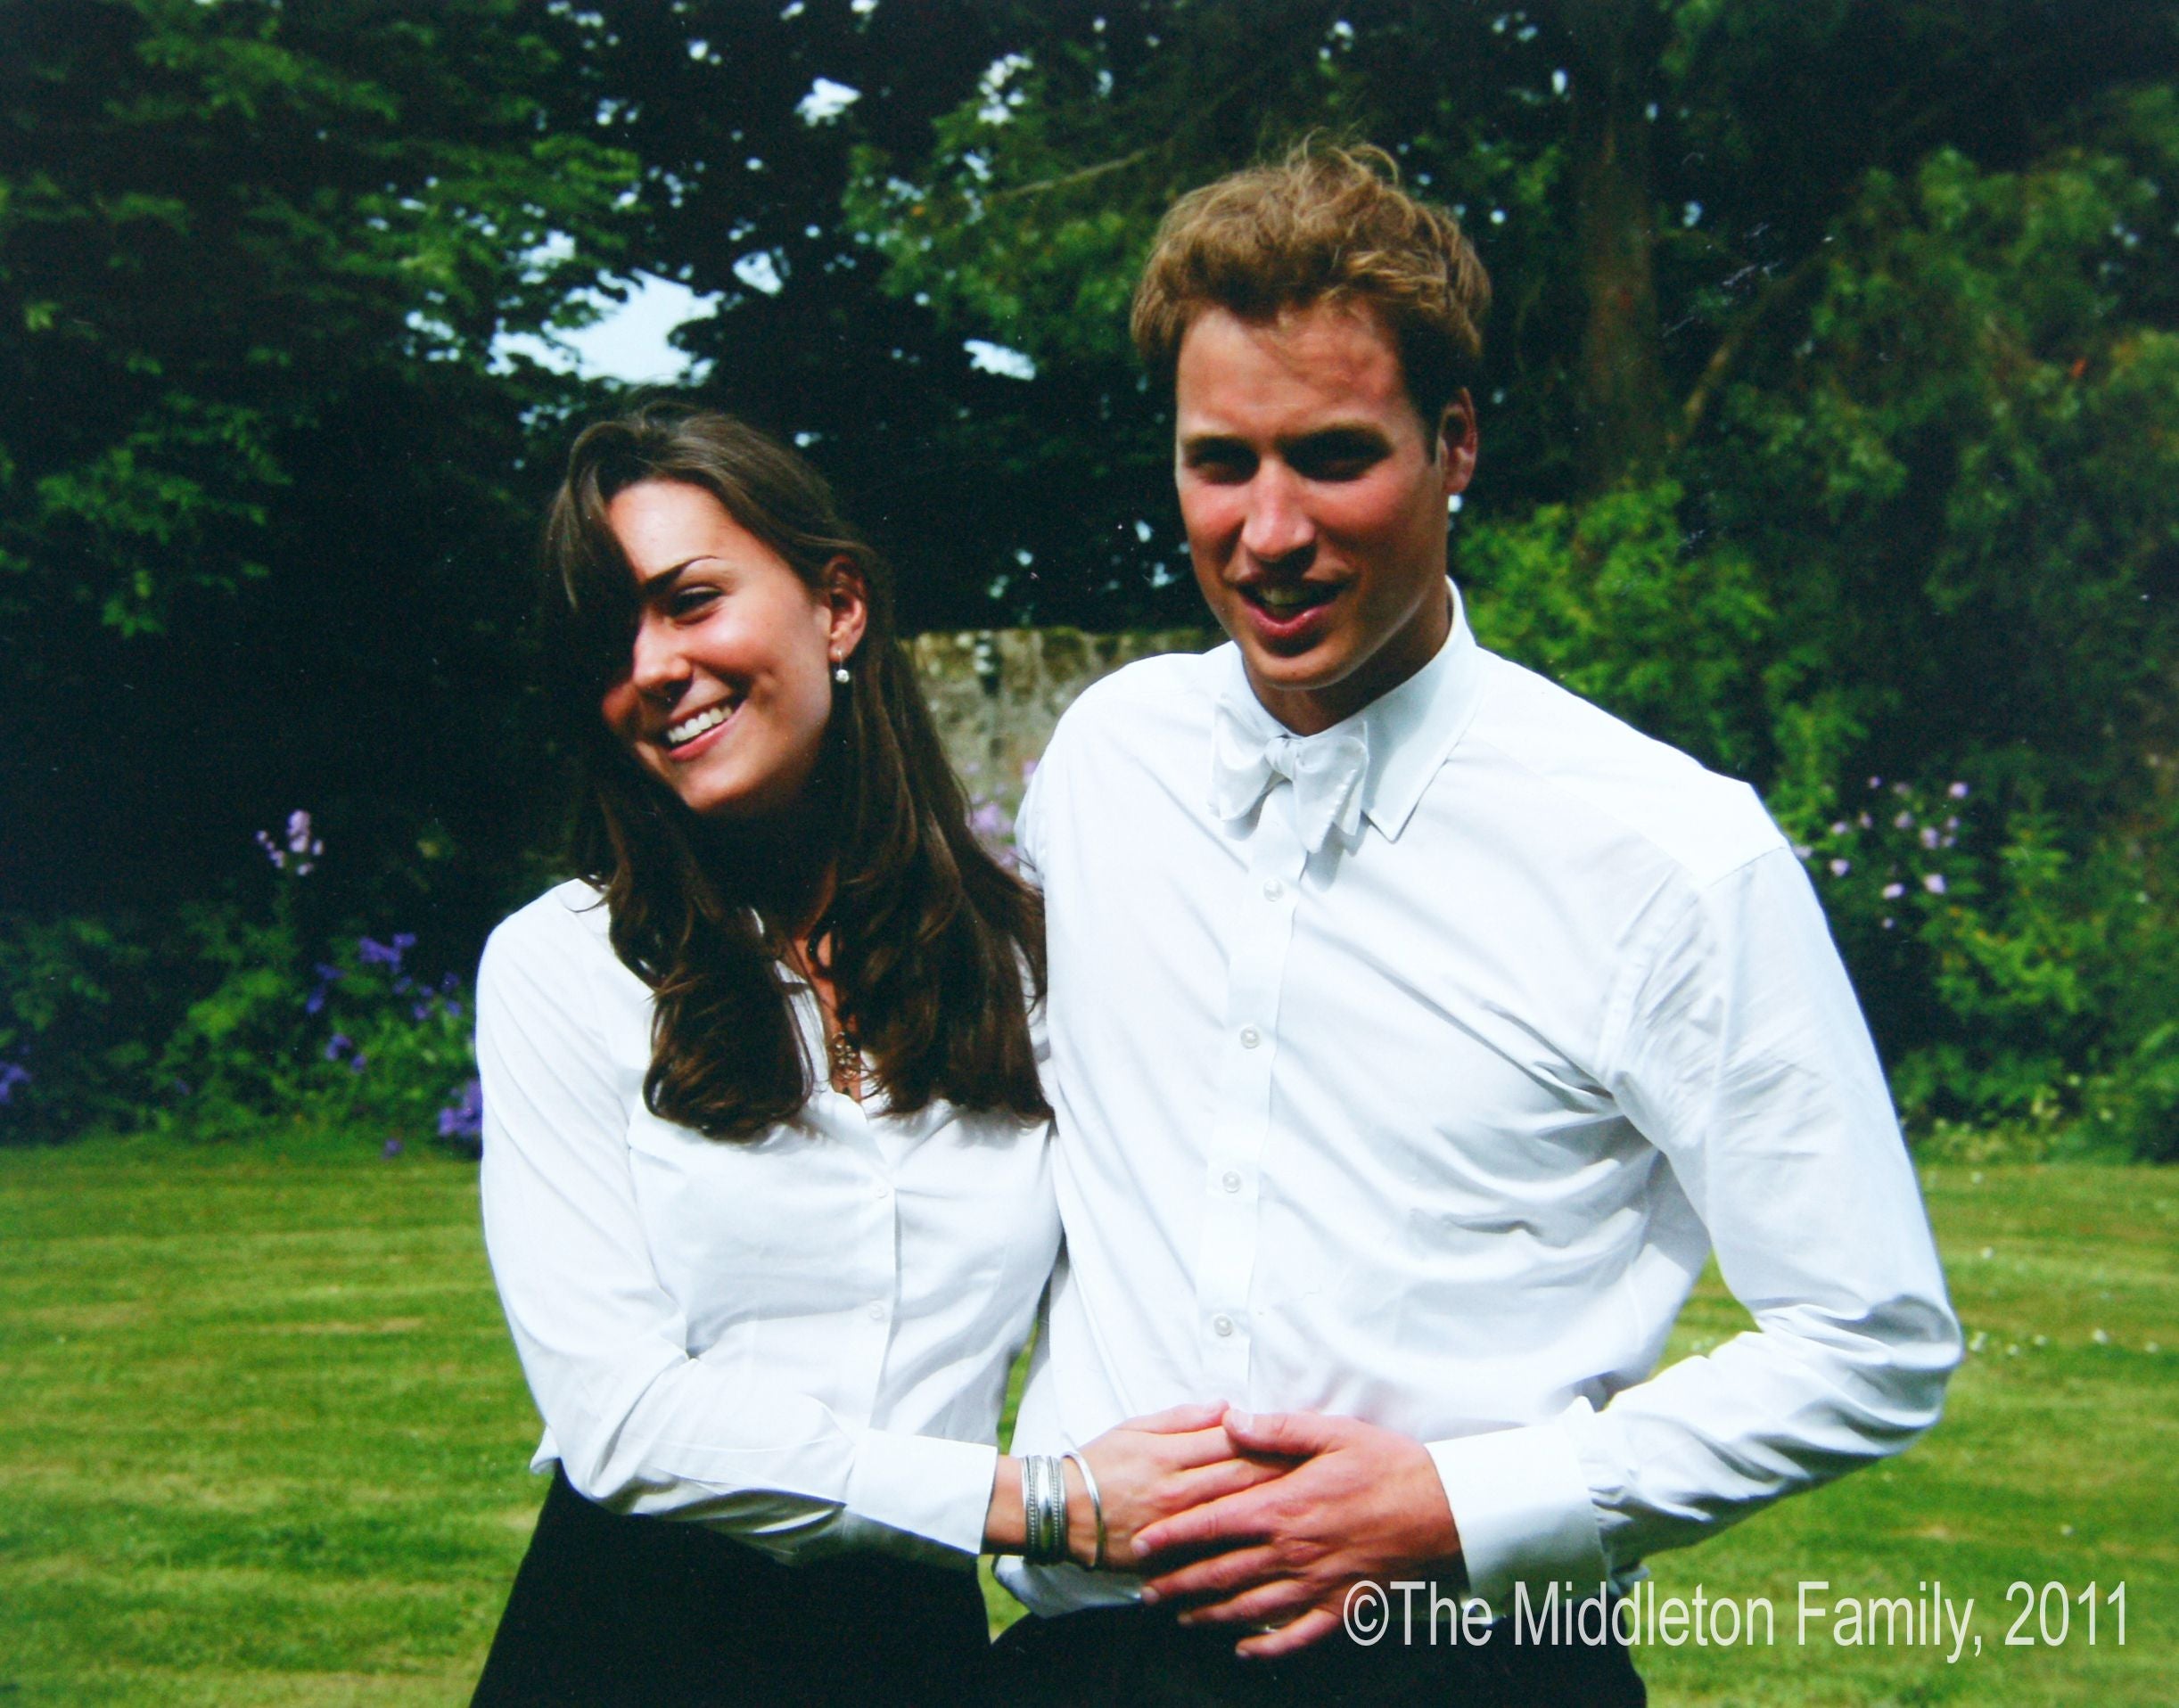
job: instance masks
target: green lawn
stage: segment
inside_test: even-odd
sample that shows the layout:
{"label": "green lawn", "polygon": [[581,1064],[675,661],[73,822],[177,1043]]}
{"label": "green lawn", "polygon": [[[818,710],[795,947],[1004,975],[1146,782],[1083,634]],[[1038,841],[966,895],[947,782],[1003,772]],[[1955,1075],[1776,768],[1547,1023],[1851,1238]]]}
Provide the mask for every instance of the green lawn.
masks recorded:
{"label": "green lawn", "polygon": [[[437,1156],[341,1153],[324,1140],[284,1155],[104,1143],[46,1153],[0,1152],[0,1704],[445,1703],[464,1701],[543,1488],[522,1468],[536,1428],[489,1286],[475,1228],[473,1169]],[[1927,1179],[1959,1307],[1978,1341],[1941,1431],[1904,1460],[1781,1508],[1694,1553],[1657,1562],[1659,1594],[1771,1599],[1777,1641],[1768,1647],[1649,1646],[1640,1659],[1659,1704],[2169,1703],[2179,1696],[2174,1600],[2179,1565],[2179,1174],[2112,1168],[1945,1168]],[[1942,1647],[1840,1647],[1827,1617],[1797,1642],[1797,1584],[1828,1579],[1814,1599],[1909,1596],[1934,1579],[1954,1603],[1971,1594],[1983,1652],[1948,1665]],[[2006,1647],[2013,1581],[2126,1589],[2126,1646],[2106,1602],[2092,1649],[2079,1605],[2062,1646]],[[1731,1333],[1736,1309],[1707,1285],[1680,1329],[1682,1351]]]}

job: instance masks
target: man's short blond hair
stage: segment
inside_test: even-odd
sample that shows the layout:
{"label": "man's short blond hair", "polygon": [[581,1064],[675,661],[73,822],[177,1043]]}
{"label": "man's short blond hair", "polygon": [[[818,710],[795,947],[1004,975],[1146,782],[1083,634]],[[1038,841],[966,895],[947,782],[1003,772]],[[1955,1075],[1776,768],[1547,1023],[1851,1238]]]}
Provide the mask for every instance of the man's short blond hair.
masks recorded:
{"label": "man's short blond hair", "polygon": [[1375,314],[1395,341],[1410,399],[1433,428],[1446,404],[1473,379],[1482,355],[1481,325],[1491,300],[1488,276],[1451,211],[1418,200],[1400,187],[1397,164],[1380,148],[1308,142],[1295,148],[1281,162],[1245,169],[1188,193],[1168,209],[1134,298],[1130,327],[1138,350],[1157,382],[1171,388],[1187,326],[1204,308],[1222,308],[1244,321],[1259,324],[1323,303],[1355,306]]}

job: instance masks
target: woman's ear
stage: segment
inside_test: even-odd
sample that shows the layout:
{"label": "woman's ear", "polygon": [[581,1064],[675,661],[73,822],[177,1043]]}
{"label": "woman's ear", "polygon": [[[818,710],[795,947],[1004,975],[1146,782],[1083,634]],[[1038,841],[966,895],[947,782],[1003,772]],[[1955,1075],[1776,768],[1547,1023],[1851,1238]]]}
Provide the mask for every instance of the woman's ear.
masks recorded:
{"label": "woman's ear", "polygon": [[844,661],[857,650],[866,630],[868,618],[868,595],[866,579],[852,559],[843,554],[835,558],[826,568],[820,595],[827,614],[828,644],[834,661]]}

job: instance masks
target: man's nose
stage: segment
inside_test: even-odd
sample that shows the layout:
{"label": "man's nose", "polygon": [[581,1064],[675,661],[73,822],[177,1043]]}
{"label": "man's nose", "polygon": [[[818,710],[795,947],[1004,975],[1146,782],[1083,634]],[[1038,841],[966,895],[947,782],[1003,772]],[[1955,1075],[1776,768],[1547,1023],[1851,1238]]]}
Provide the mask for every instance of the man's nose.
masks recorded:
{"label": "man's nose", "polygon": [[1262,562],[1276,562],[1306,553],[1313,546],[1315,531],[1293,472],[1272,463],[1261,466],[1251,483],[1241,542],[1249,555]]}

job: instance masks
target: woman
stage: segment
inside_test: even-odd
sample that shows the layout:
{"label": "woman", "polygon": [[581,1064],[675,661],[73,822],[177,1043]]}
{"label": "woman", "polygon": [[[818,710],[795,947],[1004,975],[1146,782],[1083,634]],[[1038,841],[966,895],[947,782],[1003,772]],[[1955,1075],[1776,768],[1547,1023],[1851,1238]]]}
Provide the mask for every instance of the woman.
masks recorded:
{"label": "woman", "polygon": [[[555,1476],[475,1697],[483,1703],[974,1702],[981,1691],[985,1620],[971,1565],[978,1548],[1021,1549],[1025,1498],[1054,1519],[1053,1462],[1001,1459],[992,1445],[1008,1364],[1025,1336],[1058,1244],[1029,1012],[1044,974],[1038,898],[979,846],[893,630],[884,566],[837,516],[820,477],[780,445],[719,415],[656,406],[580,436],[547,528],[553,688],[586,761],[575,881],[547,892],[494,932],[481,973],[478,1048],[486,1100],[482,1206],[494,1275],[547,1431],[533,1464]],[[1205,1408],[1114,1431],[1065,1466],[1066,1548],[1085,1562],[1158,1514],[1250,1481]]]}

